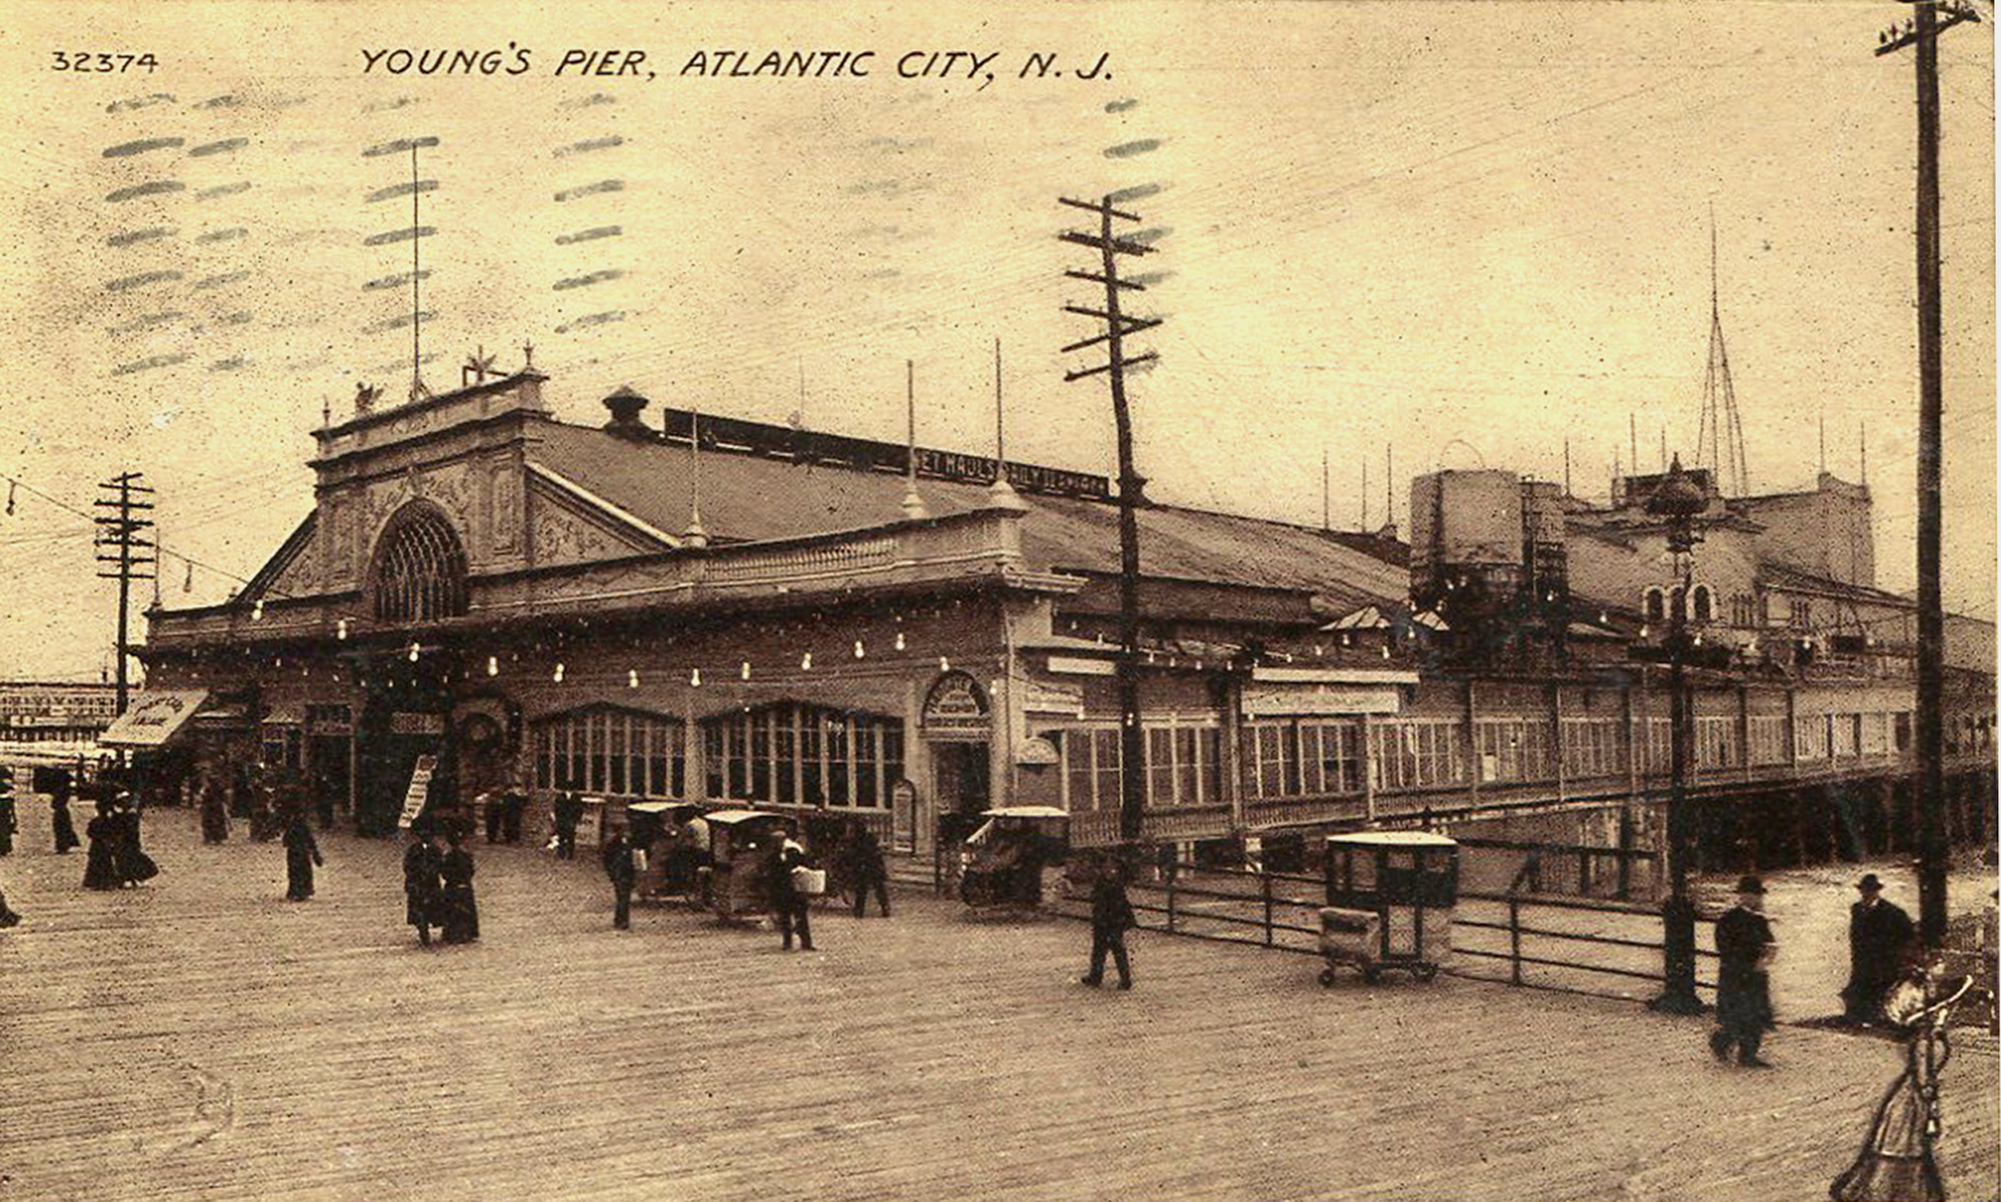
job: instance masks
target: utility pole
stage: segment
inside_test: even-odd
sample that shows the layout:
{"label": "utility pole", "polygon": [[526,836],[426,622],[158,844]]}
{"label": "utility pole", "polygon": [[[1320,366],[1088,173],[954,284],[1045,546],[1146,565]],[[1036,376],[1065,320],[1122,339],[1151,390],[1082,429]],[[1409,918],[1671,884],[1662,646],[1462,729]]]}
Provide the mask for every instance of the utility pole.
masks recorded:
{"label": "utility pole", "polygon": [[1981,19],[1971,8],[1949,0],[1918,0],[1912,20],[1879,36],[1879,57],[1911,45],[1916,47],[1917,171],[1915,224],[1920,382],[1917,539],[1918,615],[1916,750],[1920,776],[1920,938],[1927,947],[1939,947],[1946,932],[1947,859],[1943,799],[1943,727],[1942,716],[1943,618],[1940,586],[1942,362],[1942,320],[1940,262],[1938,32],[1957,24]]}
{"label": "utility pole", "polygon": [[157,561],[155,543],[144,535],[155,523],[142,515],[154,509],[153,502],[143,499],[156,491],[142,484],[143,472],[125,472],[98,485],[107,494],[93,502],[95,507],[111,511],[92,518],[98,529],[94,542],[97,562],[114,570],[99,569],[96,576],[119,581],[117,622],[116,711],[122,716],[128,705],[129,617],[130,586],[134,580],[156,579]]}
{"label": "utility pole", "polygon": [[1106,363],[1064,374],[1066,383],[1103,373],[1108,376],[1116,426],[1119,479],[1120,586],[1119,652],[1116,665],[1122,757],[1120,823],[1121,841],[1135,841],[1140,837],[1145,804],[1144,745],[1139,696],[1139,618],[1137,589],[1140,567],[1136,513],[1145,479],[1134,468],[1130,414],[1125,389],[1125,370],[1131,365],[1157,358],[1152,351],[1128,358],[1123,351],[1125,337],[1162,324],[1159,319],[1135,318],[1122,313],[1120,290],[1144,291],[1142,284],[1118,276],[1118,256],[1152,253],[1153,246],[1113,236],[1113,219],[1139,223],[1140,216],[1116,209],[1110,194],[1095,202],[1059,197],[1062,204],[1097,215],[1097,232],[1064,231],[1059,239],[1099,251],[1101,274],[1067,269],[1064,275],[1103,286],[1106,297],[1103,310],[1065,304],[1064,311],[1103,321],[1104,332],[1061,348],[1066,354],[1104,343],[1109,354]]}

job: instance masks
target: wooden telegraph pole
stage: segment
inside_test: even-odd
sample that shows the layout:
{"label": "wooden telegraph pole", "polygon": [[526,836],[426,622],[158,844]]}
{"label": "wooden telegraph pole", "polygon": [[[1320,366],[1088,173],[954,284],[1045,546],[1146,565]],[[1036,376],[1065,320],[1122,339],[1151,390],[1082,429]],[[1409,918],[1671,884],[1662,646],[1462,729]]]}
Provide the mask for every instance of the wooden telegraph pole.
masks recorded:
{"label": "wooden telegraph pole", "polygon": [[96,575],[119,582],[117,621],[116,706],[118,715],[126,712],[128,701],[129,617],[130,588],[133,581],[156,578],[154,543],[143,534],[155,524],[142,515],[155,507],[144,498],[155,491],[142,483],[143,473],[125,472],[99,484],[107,495],[94,501],[94,506],[110,511],[92,518],[98,529],[95,540],[96,559],[103,566]]}
{"label": "wooden telegraph pole", "polygon": [[1927,946],[1938,947],[1945,935],[1948,849],[1945,834],[1943,792],[1943,617],[1940,584],[1941,518],[1942,323],[1939,222],[1939,107],[1937,36],[1945,27],[1981,19],[1971,8],[1950,1],[1918,0],[1912,20],[1879,36],[1879,57],[1909,46],[1916,47],[1917,171],[1915,230],[1917,268],[1920,387],[1918,478],[1918,617],[1916,747],[1920,776],[1920,937]]}
{"label": "wooden telegraph pole", "polygon": [[1120,290],[1144,291],[1142,284],[1118,277],[1118,256],[1152,253],[1149,245],[1113,236],[1113,219],[1138,223],[1139,215],[1117,210],[1108,194],[1097,202],[1060,198],[1062,204],[1095,214],[1099,218],[1096,232],[1064,231],[1060,240],[1099,251],[1102,273],[1066,270],[1065,276],[1101,285],[1106,293],[1103,310],[1065,304],[1064,311],[1102,320],[1105,332],[1063,347],[1065,354],[1105,342],[1109,351],[1106,363],[1065,373],[1066,383],[1103,373],[1109,376],[1116,428],[1119,469],[1120,591],[1119,650],[1116,664],[1121,736],[1121,783],[1120,834],[1123,841],[1139,839],[1145,805],[1144,746],[1139,697],[1139,614],[1137,587],[1140,568],[1136,513],[1145,480],[1134,469],[1131,420],[1125,389],[1125,368],[1157,357],[1151,351],[1128,358],[1123,351],[1126,336],[1160,325],[1160,320],[1130,317],[1122,312]]}

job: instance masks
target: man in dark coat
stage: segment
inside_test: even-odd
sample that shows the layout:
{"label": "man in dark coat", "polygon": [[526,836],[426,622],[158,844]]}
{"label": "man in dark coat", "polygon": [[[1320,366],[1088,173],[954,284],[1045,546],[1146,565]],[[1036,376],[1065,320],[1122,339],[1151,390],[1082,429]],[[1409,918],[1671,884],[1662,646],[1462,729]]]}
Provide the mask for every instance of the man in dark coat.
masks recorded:
{"label": "man in dark coat", "polygon": [[581,798],[573,792],[566,791],[558,794],[553,804],[553,816],[558,843],[557,854],[558,859],[574,859],[577,833],[583,810]]}
{"label": "man in dark coat", "polygon": [[1744,1067],[1771,1068],[1758,1054],[1764,1032],[1774,1026],[1767,970],[1776,945],[1769,921],[1761,914],[1765,889],[1758,877],[1746,875],[1737,883],[1738,904],[1715,923],[1715,939],[1719,962],[1716,1012],[1719,1026],[1709,1039],[1711,1052],[1720,1062],[1728,1059],[1732,1045],[1737,1047],[1737,1062]]}
{"label": "man in dark coat", "polygon": [[519,844],[521,839],[522,819],[527,799],[518,784],[510,783],[500,795],[502,824],[501,835],[502,841],[510,845]]}
{"label": "man in dark coat", "polygon": [[853,893],[854,914],[857,919],[864,917],[869,892],[873,890],[883,917],[890,916],[886,889],[887,871],[879,842],[869,826],[858,825],[848,844],[846,874]]}
{"label": "man in dark coat", "polygon": [[499,843],[502,839],[504,808],[500,795],[489,791],[480,798],[484,808],[485,840],[490,845]]}
{"label": "man in dark coat", "polygon": [[211,779],[202,788],[200,806],[200,822],[204,843],[217,844],[227,841],[230,823],[229,787],[219,780]]}
{"label": "man in dark coat", "polygon": [[614,928],[626,931],[630,926],[630,903],[637,876],[636,850],[627,831],[621,828],[604,843],[601,853],[602,861],[615,893]]}
{"label": "man in dark coat", "polygon": [[442,854],[435,841],[434,831],[428,823],[412,830],[417,839],[406,850],[403,863],[404,885],[406,896],[406,921],[418,930],[421,945],[430,946],[430,927],[439,921],[439,900]]}
{"label": "man in dark coat", "polygon": [[1108,951],[1114,959],[1120,979],[1119,988],[1128,991],[1132,986],[1130,963],[1124,933],[1138,925],[1125,889],[1122,866],[1116,861],[1100,864],[1093,878],[1092,911],[1092,948],[1089,972],[1080,979],[1082,983],[1095,987],[1102,985],[1105,959]]}
{"label": "man in dark coat", "polygon": [[1881,1019],[1883,999],[1891,986],[1898,980],[1905,953],[1914,935],[1913,922],[1901,908],[1882,898],[1882,884],[1874,873],[1863,875],[1857,886],[1861,899],[1852,905],[1849,928],[1851,975],[1842,993],[1845,1019],[1852,1023],[1868,1023]]}
{"label": "man in dark coat", "polygon": [[793,869],[807,866],[805,847],[782,830],[773,833],[774,849],[767,866],[767,879],[773,911],[781,933],[783,950],[791,950],[796,929],[802,950],[815,951],[810,928],[810,899],[795,886]]}
{"label": "man in dark coat", "polygon": [[283,840],[286,851],[288,882],[287,901],[305,901],[314,895],[313,869],[325,864],[303,807],[293,809],[284,831]]}

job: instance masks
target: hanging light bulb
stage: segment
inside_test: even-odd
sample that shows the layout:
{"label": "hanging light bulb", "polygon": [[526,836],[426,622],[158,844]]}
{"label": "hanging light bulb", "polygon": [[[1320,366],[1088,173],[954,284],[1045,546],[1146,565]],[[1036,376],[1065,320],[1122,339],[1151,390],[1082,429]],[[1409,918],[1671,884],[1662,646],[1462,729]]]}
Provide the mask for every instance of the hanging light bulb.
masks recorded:
{"label": "hanging light bulb", "polygon": [[865,649],[863,643],[858,639],[854,644],[854,649],[853,654],[856,659],[864,658],[865,654]]}
{"label": "hanging light bulb", "polygon": [[346,618],[342,618],[337,621],[336,628],[337,639],[342,640],[347,639],[349,631],[348,621]]}
{"label": "hanging light bulb", "polygon": [[261,621],[264,615],[264,601],[260,598],[254,602],[253,608],[252,621]]}
{"label": "hanging light bulb", "polygon": [[487,663],[487,675],[490,677],[496,676],[498,672],[498,664],[497,657],[489,655]]}
{"label": "hanging light bulb", "polygon": [[418,662],[420,654],[419,644],[414,641],[410,645],[408,651],[408,658],[410,662],[414,663]]}
{"label": "hanging light bulb", "polygon": [[563,663],[559,661],[555,666],[553,674],[553,681],[556,683],[563,683],[565,672],[565,667]]}
{"label": "hanging light bulb", "polygon": [[1388,643],[1385,643],[1381,650],[1381,655],[1383,659],[1387,660],[1391,658],[1391,652]]}
{"label": "hanging light bulb", "polygon": [[748,681],[751,676],[751,668],[748,660],[741,662],[740,671],[740,679]]}
{"label": "hanging light bulb", "polygon": [[628,688],[636,688],[639,686],[639,675],[636,669],[629,669],[628,676]]}
{"label": "hanging light bulb", "polygon": [[809,651],[803,654],[800,666],[802,670],[810,670],[812,667],[812,653]]}
{"label": "hanging light bulb", "polygon": [[690,686],[699,687],[702,683],[700,669],[697,667],[691,670],[690,681]]}
{"label": "hanging light bulb", "polygon": [[1352,636],[1348,633],[1344,631],[1341,637],[1341,645],[1344,647],[1352,647]]}
{"label": "hanging light bulb", "polygon": [[939,660],[939,670],[942,672],[949,672],[951,668],[948,658],[941,656]]}
{"label": "hanging light bulb", "polygon": [[894,645],[896,650],[901,651],[905,650],[906,646],[906,642],[904,634],[899,630],[895,637],[895,641]]}

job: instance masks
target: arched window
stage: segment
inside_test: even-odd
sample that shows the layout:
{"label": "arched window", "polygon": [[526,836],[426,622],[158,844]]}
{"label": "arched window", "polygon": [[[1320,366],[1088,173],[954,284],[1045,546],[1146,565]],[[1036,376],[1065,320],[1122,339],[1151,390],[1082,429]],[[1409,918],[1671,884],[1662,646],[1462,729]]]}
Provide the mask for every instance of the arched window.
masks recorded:
{"label": "arched window", "polygon": [[1645,591],[1644,598],[1644,610],[1647,621],[1651,623],[1658,623],[1665,620],[1665,605],[1663,591],[1659,588],[1650,588]]}
{"label": "arched window", "polygon": [[1692,620],[1699,623],[1706,623],[1713,619],[1713,600],[1710,588],[1706,585],[1695,585],[1692,592]]}
{"label": "arched window", "polygon": [[466,614],[468,606],[467,567],[462,545],[446,517],[427,505],[411,505],[394,517],[379,541],[374,576],[374,612],[376,619],[389,622],[428,622]]}

